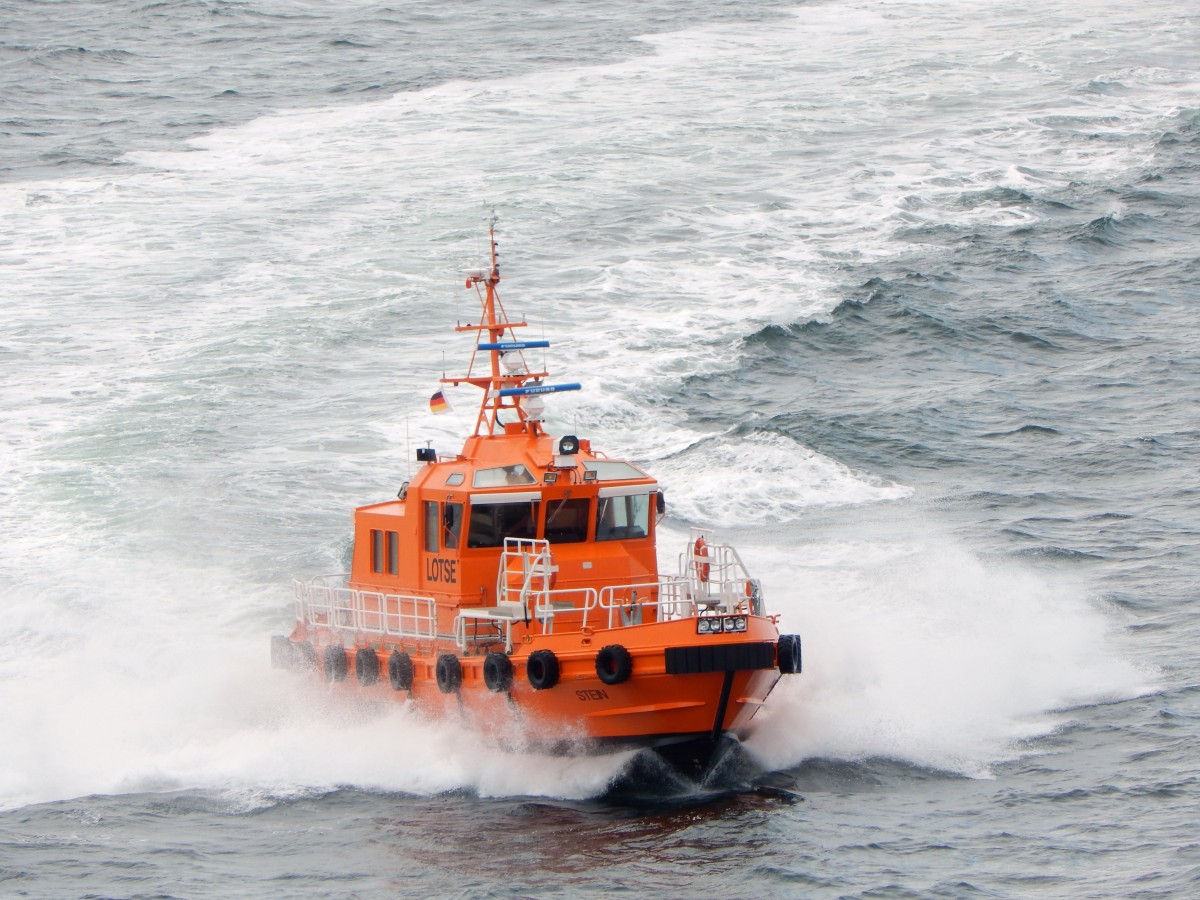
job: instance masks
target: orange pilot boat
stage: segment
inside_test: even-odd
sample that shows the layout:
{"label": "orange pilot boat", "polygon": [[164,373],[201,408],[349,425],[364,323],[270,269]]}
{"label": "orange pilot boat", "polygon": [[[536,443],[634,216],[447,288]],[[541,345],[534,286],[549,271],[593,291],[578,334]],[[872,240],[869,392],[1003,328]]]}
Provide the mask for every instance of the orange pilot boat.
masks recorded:
{"label": "orange pilot boat", "polygon": [[469,274],[465,286],[478,292],[481,321],[455,329],[476,334],[468,373],[441,382],[473,385],[484,391],[474,432],[456,456],[418,448],[419,470],[394,499],[356,509],[351,573],[295,582],[297,622],[290,636],[274,636],[271,657],[277,666],[318,672],[340,688],[366,698],[411,702],[432,715],[460,717],[483,732],[529,745],[574,750],[610,747],[649,747],[689,774],[705,772],[747,730],[781,676],[801,672],[800,637],[778,632],[777,617],[766,613],[759,582],[750,576],[737,552],[694,528],[672,574],[660,573],[655,530],[665,506],[656,480],[633,463],[608,456],[572,435],[551,437],[543,425],[543,395],[580,388],[579,384],[549,384],[526,364],[525,351],[549,346],[517,336],[525,322],[508,320],[496,289],[500,279],[494,232],[490,230],[490,270]]}

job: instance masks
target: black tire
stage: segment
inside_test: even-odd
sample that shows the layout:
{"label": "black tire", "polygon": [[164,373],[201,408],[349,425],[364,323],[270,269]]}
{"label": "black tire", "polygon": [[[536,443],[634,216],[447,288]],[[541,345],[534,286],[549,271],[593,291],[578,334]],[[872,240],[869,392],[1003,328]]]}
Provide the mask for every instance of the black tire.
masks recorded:
{"label": "black tire", "polygon": [[405,651],[394,651],[389,658],[388,667],[389,682],[393,691],[411,690],[415,671],[411,656]]}
{"label": "black tire", "polygon": [[296,670],[304,672],[314,672],[317,668],[317,655],[311,643],[306,640],[292,644],[290,665]]}
{"label": "black tire", "polygon": [[627,649],[620,644],[606,646],[597,653],[595,663],[596,672],[601,681],[607,685],[614,685],[622,683],[628,680],[632,674],[633,663],[631,655]]}
{"label": "black tire", "polygon": [[379,679],[380,664],[375,650],[371,648],[359,648],[355,655],[355,668],[356,676],[360,684],[364,686],[374,685]]}
{"label": "black tire", "polygon": [[454,654],[444,653],[438,656],[435,669],[436,680],[440,691],[445,694],[455,693],[462,684],[462,668],[459,659]]}
{"label": "black tire", "polygon": [[271,663],[273,668],[286,669],[292,668],[292,650],[291,643],[286,635],[272,635],[271,640]]}
{"label": "black tire", "polygon": [[504,653],[497,651],[490,651],[485,657],[483,665],[483,674],[485,685],[490,692],[502,692],[510,690],[513,681],[513,666],[509,657]]}
{"label": "black tire", "polygon": [[801,640],[799,635],[784,634],[779,637],[777,651],[778,669],[783,674],[799,674],[802,670],[802,661]]}
{"label": "black tire", "polygon": [[526,675],[531,686],[536,690],[551,689],[559,681],[559,664],[557,658],[551,650],[539,650],[531,653],[526,662]]}
{"label": "black tire", "polygon": [[339,682],[345,679],[348,671],[348,659],[344,648],[337,645],[330,645],[325,648],[324,657],[324,671],[327,680],[331,682]]}

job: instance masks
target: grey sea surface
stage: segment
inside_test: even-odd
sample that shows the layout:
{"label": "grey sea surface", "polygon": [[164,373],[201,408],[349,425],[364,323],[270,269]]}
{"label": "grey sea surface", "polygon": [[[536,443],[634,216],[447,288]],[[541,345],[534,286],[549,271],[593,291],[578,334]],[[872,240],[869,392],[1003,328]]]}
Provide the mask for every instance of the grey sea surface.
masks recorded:
{"label": "grey sea surface", "polygon": [[[1200,18],[1193,4],[992,0],[675,3],[63,2],[0,2],[0,715],[0,895],[30,897],[694,897],[1192,897],[1200,890],[1197,574],[1200,550]],[[466,359],[451,326],[472,312],[460,275],[479,264],[490,215],[498,215],[506,303],[550,340],[549,370],[585,389],[548,401],[550,426],[654,471],[668,490],[662,564],[672,566],[692,524],[708,524],[739,547],[786,631],[803,635],[805,672],[774,692],[739,770],[706,786],[684,782],[642,756],[558,757],[500,748],[412,708],[362,709],[269,664],[269,637],[290,625],[290,578],[339,570],[353,507],[395,496],[416,445],[457,451],[479,400],[462,387],[445,417],[426,413],[440,376]]]}

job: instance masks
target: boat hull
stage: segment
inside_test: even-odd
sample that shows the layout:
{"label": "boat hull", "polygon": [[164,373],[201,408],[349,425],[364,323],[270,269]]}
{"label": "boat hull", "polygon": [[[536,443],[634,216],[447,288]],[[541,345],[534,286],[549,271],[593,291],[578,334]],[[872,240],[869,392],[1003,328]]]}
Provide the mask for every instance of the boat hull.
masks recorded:
{"label": "boat hull", "polygon": [[[350,642],[332,630],[298,628],[278,654],[277,665],[313,669],[323,679],[337,682],[339,689],[366,700],[411,703],[431,717],[456,720],[506,745],[582,753],[624,748],[653,748],[690,771],[708,765],[723,736],[746,737],[756,714],[781,676],[777,660],[777,631],[769,617],[750,617],[746,632],[735,635],[697,636],[694,619],[604,630],[531,636],[510,654],[511,681],[498,691],[485,672],[486,654],[462,655],[452,647],[400,642]],[[388,677],[387,659],[404,652],[412,662],[412,681],[405,687]],[[449,690],[445,678],[439,679],[439,659],[452,655],[460,676]],[[533,656],[552,654],[558,674],[548,685]],[[617,654],[628,658],[627,672],[606,670],[602,661]],[[378,662],[370,664],[370,651]]]}

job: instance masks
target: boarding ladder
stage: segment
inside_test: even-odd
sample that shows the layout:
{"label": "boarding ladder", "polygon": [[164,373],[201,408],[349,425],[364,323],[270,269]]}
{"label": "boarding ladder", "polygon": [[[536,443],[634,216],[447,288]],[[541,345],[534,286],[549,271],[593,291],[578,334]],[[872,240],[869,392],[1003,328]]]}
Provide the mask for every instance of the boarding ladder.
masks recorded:
{"label": "boarding ladder", "polygon": [[560,608],[574,607],[569,603],[557,603],[551,600],[557,568],[553,561],[549,542],[543,539],[505,538],[497,578],[495,606],[461,609],[455,621],[455,637],[459,648],[463,653],[502,643],[507,653],[512,651],[512,624],[519,621],[527,624],[534,619],[539,620],[546,631],[551,632],[554,613]]}

